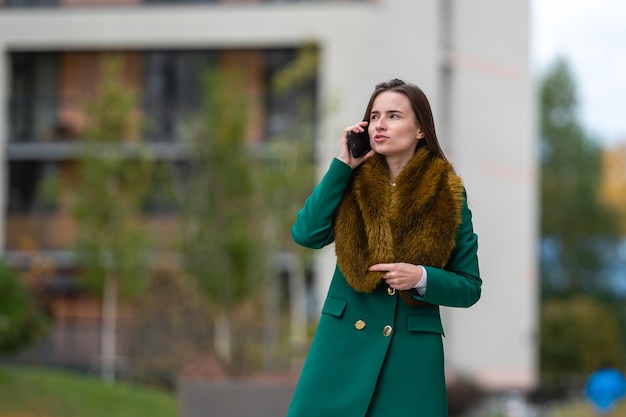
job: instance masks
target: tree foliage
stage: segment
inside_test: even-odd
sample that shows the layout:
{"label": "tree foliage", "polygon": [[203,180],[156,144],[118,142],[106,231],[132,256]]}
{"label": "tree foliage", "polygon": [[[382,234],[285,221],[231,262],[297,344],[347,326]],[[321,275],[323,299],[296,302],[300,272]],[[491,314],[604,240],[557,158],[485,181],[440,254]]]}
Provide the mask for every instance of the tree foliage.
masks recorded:
{"label": "tree foliage", "polygon": [[295,60],[275,75],[270,84],[270,92],[279,98],[292,98],[291,102],[295,103],[292,116],[284,132],[274,137],[269,138],[260,155],[256,178],[262,193],[264,217],[268,225],[265,230],[271,231],[271,235],[266,235],[266,241],[272,241],[274,251],[300,251],[301,247],[293,243],[290,232],[290,227],[293,222],[295,214],[311,191],[313,186],[315,170],[314,150],[315,128],[315,97],[310,93],[314,88],[315,76],[317,72],[318,56],[317,47],[312,44],[305,44],[299,50]]}
{"label": "tree foliage", "polygon": [[122,61],[110,60],[105,65],[105,73],[100,92],[87,106],[88,126],[84,134],[85,148],[78,162],[76,192],[74,196],[73,207],[79,228],[79,236],[77,248],[83,273],[91,287],[98,293],[102,292],[105,279],[113,273],[119,278],[123,295],[129,296],[136,293],[145,283],[146,251],[148,236],[142,220],[142,207],[151,188],[153,165],[147,150],[142,144],[129,142],[129,138],[137,128],[136,110],[137,106],[136,93],[125,84],[121,76]]}
{"label": "tree foliage", "polygon": [[[282,134],[253,143],[246,140],[251,113],[249,92],[244,89],[247,83],[242,72],[207,69],[203,79],[203,107],[199,118],[193,120],[190,139],[191,161],[190,174],[179,192],[182,210],[183,258],[186,272],[197,279],[210,304],[213,317],[213,338],[215,354],[242,370],[259,354],[252,352],[252,345],[264,343],[274,338],[266,335],[251,341],[251,322],[239,326],[237,310],[247,303],[255,303],[257,324],[261,325],[262,315],[275,310],[276,299],[263,298],[264,292],[278,293],[276,261],[280,253],[292,250],[289,227],[298,206],[310,190],[314,169],[313,153],[314,97],[300,95],[302,86],[312,82],[316,66],[316,50],[307,48],[302,50],[297,59],[276,77],[267,92],[279,105],[292,104],[288,109],[287,126]],[[279,316],[269,318],[276,323],[286,321]],[[234,339],[224,347],[219,340]],[[228,352],[235,353],[233,359]]]}
{"label": "tree foliage", "polygon": [[185,272],[198,281],[199,288],[206,297],[211,315],[213,351],[218,358],[239,368],[246,367],[245,349],[249,335],[237,333],[234,320],[236,308],[255,293],[262,281],[259,277],[262,267],[259,255],[263,247],[261,232],[262,226],[256,213],[258,209],[258,191],[253,186],[253,157],[246,144],[246,136],[249,120],[244,78],[240,72],[207,68],[202,74],[202,107],[199,116],[190,121],[191,131],[189,146],[190,150],[190,173],[179,191],[181,207],[182,259]]}
{"label": "tree foliage", "polygon": [[191,139],[191,173],[182,196],[183,248],[184,263],[187,271],[198,279],[202,288],[212,305],[227,309],[237,302],[246,298],[256,287],[257,280],[251,279],[251,273],[258,269],[258,259],[255,255],[261,246],[259,227],[255,213],[257,204],[251,169],[253,162],[251,153],[246,149],[245,136],[248,120],[248,111],[240,75],[235,72],[207,70],[202,81],[204,102],[199,123]]}
{"label": "tree foliage", "polygon": [[105,64],[105,75],[98,94],[87,107],[88,126],[84,134],[84,150],[78,161],[76,191],[74,197],[73,207],[79,230],[77,250],[82,277],[96,293],[102,294],[101,374],[104,381],[111,383],[115,380],[117,356],[117,317],[118,301],[120,296],[127,299],[137,294],[147,282],[147,246],[148,240],[143,217],[143,205],[152,186],[153,163],[143,144],[129,140],[138,129],[136,116],[137,102],[135,91],[123,81],[121,72],[123,61],[116,59],[106,59]]}
{"label": "tree foliage", "polygon": [[562,385],[566,378],[587,373],[607,362],[617,366],[623,365],[624,345],[622,328],[624,321],[615,303],[616,299],[607,273],[611,252],[617,243],[617,215],[602,203],[600,182],[602,173],[601,147],[579,123],[578,102],[575,81],[566,60],[558,59],[541,80],[539,93],[541,146],[541,273],[542,283],[541,341],[540,348],[542,373]]}
{"label": "tree foliage", "polygon": [[[256,187],[262,191],[262,217],[264,225],[264,247],[266,270],[264,282],[264,367],[276,369],[282,365],[289,366],[294,360],[302,360],[306,352],[309,338],[307,315],[311,308],[309,304],[311,297],[307,297],[306,267],[311,263],[312,252],[293,243],[290,231],[296,214],[314,185],[315,165],[314,153],[316,110],[315,90],[318,59],[317,45],[307,43],[302,46],[292,62],[274,75],[268,92],[275,100],[290,104],[285,130],[279,134],[268,138],[261,148],[255,171]],[[309,285],[308,291],[314,291]]]}
{"label": "tree foliage", "polygon": [[46,328],[46,321],[43,315],[35,303],[30,290],[22,283],[16,271],[4,263],[0,263],[0,353],[9,354],[14,353],[27,346],[37,338]]}
{"label": "tree foliage", "polygon": [[544,296],[548,293],[574,293],[581,290],[592,291],[602,290],[605,285],[602,278],[602,271],[606,261],[605,252],[615,242],[617,227],[615,213],[603,205],[600,198],[601,150],[599,146],[582,127],[578,121],[578,100],[574,80],[566,61],[558,60],[549,70],[541,82],[540,93],[540,130],[542,142],[541,169],[541,199],[542,277]]}
{"label": "tree foliage", "polygon": [[542,326],[541,331],[541,354],[542,370],[549,375],[571,375],[577,373],[587,374],[606,364],[618,367],[624,366],[620,321],[611,307],[601,302],[585,296],[576,296],[568,299],[551,299],[544,304],[541,315]]}

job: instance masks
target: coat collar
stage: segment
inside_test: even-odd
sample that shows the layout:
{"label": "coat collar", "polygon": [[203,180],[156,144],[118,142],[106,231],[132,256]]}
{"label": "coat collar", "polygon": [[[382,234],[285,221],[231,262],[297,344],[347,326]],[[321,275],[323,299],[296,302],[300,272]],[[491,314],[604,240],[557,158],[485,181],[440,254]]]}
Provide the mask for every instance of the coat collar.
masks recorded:
{"label": "coat collar", "polygon": [[[372,292],[381,282],[383,272],[366,272],[369,266],[378,263],[405,262],[442,268],[446,264],[455,245],[456,233],[460,222],[463,199],[463,187],[461,179],[456,175],[447,161],[433,155],[425,148],[420,148],[398,176],[394,186],[390,185],[388,167],[382,155],[375,155],[355,170],[335,215],[335,246],[339,267],[349,284],[358,292]],[[407,302],[413,300],[406,290],[401,295]]]}

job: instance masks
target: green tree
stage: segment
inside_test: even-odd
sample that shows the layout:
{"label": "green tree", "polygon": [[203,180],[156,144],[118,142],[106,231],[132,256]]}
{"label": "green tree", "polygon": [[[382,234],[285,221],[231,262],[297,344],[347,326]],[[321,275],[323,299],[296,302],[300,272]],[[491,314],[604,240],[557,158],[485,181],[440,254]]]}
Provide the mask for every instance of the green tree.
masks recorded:
{"label": "green tree", "polygon": [[232,325],[232,310],[239,303],[251,296],[258,287],[259,256],[262,246],[261,232],[257,214],[258,207],[257,192],[254,188],[252,174],[253,157],[246,145],[245,140],[249,118],[244,87],[240,73],[208,69],[203,75],[202,81],[203,95],[203,107],[191,138],[191,174],[182,193],[183,262],[187,272],[198,280],[203,291],[208,299],[213,316],[213,337],[215,354],[227,362],[240,363],[243,358],[233,358]]}
{"label": "green tree", "polygon": [[29,345],[45,330],[47,322],[35,302],[30,291],[21,281],[17,272],[4,263],[0,263],[0,354],[12,354]]}
{"label": "green tree", "polygon": [[120,295],[127,298],[133,296],[144,286],[146,278],[146,253],[148,238],[142,219],[142,206],[150,189],[153,164],[143,144],[129,142],[129,135],[138,128],[136,115],[137,103],[136,94],[133,89],[124,83],[121,76],[122,60],[112,59],[105,64],[106,73],[98,95],[87,107],[88,127],[84,135],[85,146],[78,162],[77,186],[73,206],[79,229],[77,249],[82,273],[89,285],[103,297],[101,352],[101,368],[102,378],[109,383],[115,380],[117,333],[117,312]]}
{"label": "green tree", "polygon": [[[289,117],[285,130],[264,143],[260,152],[254,177],[257,181],[256,188],[262,190],[261,214],[264,224],[264,257],[266,261],[264,292],[265,322],[264,365],[268,368],[275,368],[287,365],[295,358],[302,359],[308,345],[307,298],[306,294],[305,269],[310,262],[312,252],[294,244],[290,232],[295,215],[313,187],[315,171],[314,148],[316,111],[315,84],[318,67],[318,50],[315,44],[307,43],[300,48],[294,60],[275,75],[271,81],[268,94],[278,102],[289,103]],[[286,288],[287,294],[281,293]]]}
{"label": "green tree", "polygon": [[541,351],[542,371],[553,378],[559,378],[570,377],[577,374],[587,374],[607,363],[613,366],[620,367],[624,365],[620,321],[611,306],[586,296],[576,296],[568,299],[552,299],[544,303],[541,314],[541,338],[542,342]]}
{"label": "green tree", "polygon": [[290,227],[297,211],[312,189],[315,171],[314,151],[316,103],[314,95],[318,61],[317,47],[313,44],[305,44],[300,49],[294,61],[274,75],[270,85],[270,94],[289,103],[294,103],[290,119],[283,133],[269,138],[262,151],[258,170],[260,174],[253,177],[261,180],[259,186],[262,190],[264,217],[271,225],[266,229],[276,233],[269,237],[278,251],[295,251],[302,248],[292,242]]}
{"label": "green tree", "polygon": [[[242,370],[258,359],[259,353],[249,348],[260,344],[250,336],[250,323],[246,323],[242,332],[238,332],[236,310],[251,300],[259,316],[265,316],[266,331],[268,322],[272,329],[263,336],[267,348],[264,355],[275,355],[280,337],[278,327],[288,321],[275,307],[281,302],[274,297],[279,293],[277,259],[284,259],[281,254],[294,252],[288,228],[300,203],[310,190],[314,171],[313,151],[314,97],[301,93],[310,91],[316,69],[316,49],[304,47],[297,59],[276,77],[266,93],[280,105],[288,104],[290,125],[283,134],[265,139],[262,143],[246,143],[246,136],[250,114],[245,83],[240,74],[211,69],[206,72],[203,85],[204,106],[191,137],[191,174],[180,194],[183,208],[183,257],[187,272],[198,279],[212,309],[214,354]],[[304,273],[294,277],[298,287],[303,289]],[[295,95],[298,106],[292,106]]]}
{"label": "green tree", "polygon": [[578,121],[578,101],[575,83],[567,62],[560,58],[548,71],[540,84],[541,181],[541,208],[542,272],[543,295],[549,297],[552,293],[572,294],[582,290],[600,292],[606,289],[606,284],[603,280],[603,269],[606,259],[605,252],[614,245],[617,234],[617,219],[615,214],[601,203],[600,195],[601,157],[599,145],[585,131]]}
{"label": "green tree", "polygon": [[540,83],[541,180],[541,271],[542,287],[541,338],[540,342],[541,370],[550,382],[562,386],[569,383],[573,376],[587,373],[605,361],[621,366],[624,348],[621,330],[623,320],[606,275],[610,253],[617,243],[617,215],[603,204],[600,195],[601,163],[601,148],[579,123],[578,101],[575,83],[567,62],[559,58],[548,71]]}

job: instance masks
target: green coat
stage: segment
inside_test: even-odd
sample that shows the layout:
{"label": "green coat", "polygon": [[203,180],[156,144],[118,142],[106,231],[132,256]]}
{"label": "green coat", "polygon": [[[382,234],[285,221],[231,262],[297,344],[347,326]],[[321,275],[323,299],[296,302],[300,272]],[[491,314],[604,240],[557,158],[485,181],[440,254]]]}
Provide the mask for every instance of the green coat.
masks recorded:
{"label": "green coat", "polygon": [[[413,295],[426,303],[416,306],[409,306],[397,295],[389,295],[385,286],[381,286],[371,293],[355,292],[347,283],[339,268],[335,269],[315,335],[288,412],[288,417],[401,417],[414,416],[437,417],[447,416],[447,401],[444,375],[443,330],[438,306],[469,307],[479,300],[481,290],[477,254],[477,238],[473,231],[470,211],[465,200],[462,210],[462,219],[457,233],[456,246],[447,265],[443,269],[426,266],[428,280],[426,294],[422,297]],[[297,243],[310,248],[322,248],[334,241],[333,216],[352,173],[351,168],[335,158],[328,171],[299,212],[292,228],[292,236]]]}

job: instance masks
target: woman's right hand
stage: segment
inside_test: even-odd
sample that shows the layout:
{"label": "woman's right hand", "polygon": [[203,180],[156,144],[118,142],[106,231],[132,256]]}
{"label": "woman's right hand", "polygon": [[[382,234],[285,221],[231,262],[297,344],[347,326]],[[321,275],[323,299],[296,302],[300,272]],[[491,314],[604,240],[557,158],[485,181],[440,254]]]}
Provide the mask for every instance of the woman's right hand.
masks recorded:
{"label": "woman's right hand", "polygon": [[342,139],[340,140],[340,144],[338,154],[336,158],[348,165],[353,169],[354,169],[360,165],[375,154],[375,150],[371,150],[360,158],[354,158],[351,153],[348,142],[347,136],[349,131],[356,133],[362,132],[367,129],[368,122],[364,121],[351,126],[345,127]]}

